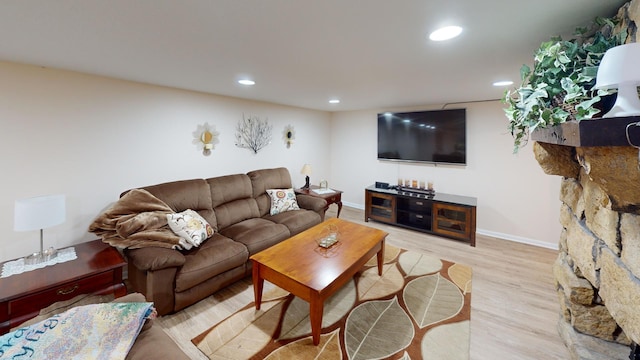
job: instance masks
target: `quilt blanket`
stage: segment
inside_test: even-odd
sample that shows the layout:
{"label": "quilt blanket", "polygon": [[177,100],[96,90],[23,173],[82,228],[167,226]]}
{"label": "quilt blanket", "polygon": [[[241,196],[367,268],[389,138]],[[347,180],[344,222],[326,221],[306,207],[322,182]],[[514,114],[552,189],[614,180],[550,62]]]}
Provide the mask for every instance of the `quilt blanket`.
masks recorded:
{"label": "quilt blanket", "polygon": [[30,326],[21,328],[0,337],[0,359],[124,359],[140,331],[146,319],[153,314],[152,303],[139,302],[137,303],[115,303],[95,304],[76,307]]}

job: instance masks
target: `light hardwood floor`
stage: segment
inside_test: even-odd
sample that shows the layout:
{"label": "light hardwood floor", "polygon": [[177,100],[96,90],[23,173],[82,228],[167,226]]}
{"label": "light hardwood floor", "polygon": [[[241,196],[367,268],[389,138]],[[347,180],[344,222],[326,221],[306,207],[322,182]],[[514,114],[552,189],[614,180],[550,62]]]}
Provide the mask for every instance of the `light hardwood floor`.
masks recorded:
{"label": "light hardwood floor", "polygon": [[[475,249],[464,242],[433,236],[410,230],[371,221],[364,224],[363,210],[343,207],[340,218],[385,230],[389,233],[387,240],[388,244],[408,249],[432,254],[446,260],[468,265],[473,268],[471,312],[471,359],[569,359],[569,354],[558,334],[556,327],[559,316],[559,306],[552,274],[552,266],[558,251],[478,235]],[[190,339],[222,320],[253,300],[253,291],[249,277],[178,313],[160,318],[156,321],[181,347],[192,359],[206,359],[200,351],[191,344]],[[326,214],[335,217],[335,205]],[[265,283],[265,291],[270,284]]]}

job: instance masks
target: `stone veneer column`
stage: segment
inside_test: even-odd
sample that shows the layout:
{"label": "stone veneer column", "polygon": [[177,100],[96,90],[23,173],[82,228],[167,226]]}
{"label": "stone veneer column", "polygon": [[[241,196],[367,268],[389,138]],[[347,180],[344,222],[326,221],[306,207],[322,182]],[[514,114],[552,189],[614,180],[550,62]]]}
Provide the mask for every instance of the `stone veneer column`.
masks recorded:
{"label": "stone veneer column", "polygon": [[[640,251],[640,186],[640,173],[638,166],[638,150],[631,147],[615,147],[579,148],[535,142],[534,149],[537,159],[546,174],[563,176],[560,194],[562,205],[560,219],[563,229],[560,241],[560,252],[553,269],[560,301],[561,313],[559,331],[576,359],[606,358],[611,359],[628,359],[629,347],[613,343],[629,345],[630,341],[640,343]],[[584,346],[568,343],[576,335],[568,333],[573,330],[605,340],[595,346],[593,338],[586,341],[593,348],[586,352]]]}

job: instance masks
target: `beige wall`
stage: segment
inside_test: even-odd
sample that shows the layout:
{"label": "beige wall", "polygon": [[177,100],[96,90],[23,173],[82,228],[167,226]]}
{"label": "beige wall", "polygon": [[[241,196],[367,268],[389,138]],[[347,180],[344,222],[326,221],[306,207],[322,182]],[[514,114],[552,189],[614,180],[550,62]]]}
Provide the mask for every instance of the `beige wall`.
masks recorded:
{"label": "beige wall", "polygon": [[[478,197],[478,229],[480,233],[552,247],[557,246],[560,229],[558,192],[559,178],[544,175],[533,158],[529,146],[516,156],[511,154],[511,139],[505,129],[506,122],[500,102],[466,104],[468,121],[468,165],[464,167],[437,166],[380,162],[376,159],[376,110],[330,113],[179,90],[32,66],[0,62],[0,162],[3,182],[0,197],[0,261],[22,256],[39,249],[38,232],[13,232],[13,207],[16,199],[49,194],[62,193],[67,195],[67,222],[45,231],[45,246],[62,247],[94,239],[86,230],[92,219],[113,202],[124,189],[168,181],[244,172],[258,168],[285,166],[291,171],[295,186],[301,186],[304,178],[298,173],[305,162],[313,164],[312,184],[326,178],[330,185],[345,191],[343,199],[347,205],[363,207],[365,187],[377,181],[396,182],[398,177],[416,177],[434,181],[437,191]],[[268,118],[273,127],[273,142],[256,155],[234,145],[235,126],[243,113]],[[203,156],[192,143],[192,131],[205,122],[215,125],[220,134],[220,141],[210,157]],[[282,139],[282,132],[287,124],[295,125],[296,143],[288,150]]]}
{"label": "beige wall", "polygon": [[477,218],[477,233],[553,248],[557,248],[561,227],[558,220],[560,204],[558,197],[560,178],[544,174],[533,157],[531,144],[524,148],[516,155],[512,154],[512,139],[506,129],[507,121],[503,113],[503,104],[496,102],[488,102],[452,105],[447,108],[467,108],[467,166],[451,166],[377,161],[377,113],[387,111],[408,111],[428,108],[377,109],[362,111],[335,113],[332,118],[331,137],[332,141],[331,174],[335,186],[345,191],[343,202],[362,208],[364,204],[364,188],[378,181],[396,184],[398,177],[433,181],[435,190],[440,192],[477,197],[478,201]]}
{"label": "beige wall", "polygon": [[[191,92],[37,67],[0,62],[0,166],[3,180],[0,194],[0,261],[11,259],[39,250],[39,232],[13,232],[14,201],[21,198],[60,193],[67,194],[67,221],[63,224],[44,231],[45,246],[61,247],[93,239],[86,229],[95,216],[114,201],[122,191],[134,187],[175,180],[246,172],[258,168],[285,166],[290,170],[295,185],[301,186],[305,180],[299,173],[305,161],[313,164],[312,182],[329,176],[329,158],[320,149],[326,148],[330,141],[330,113]],[[243,113],[269,119],[273,127],[273,142],[256,155],[234,145],[236,124]],[[215,126],[220,133],[220,141],[210,157],[203,156],[192,143],[193,134],[198,125],[207,122]],[[296,141],[290,149],[286,149],[282,132],[287,124],[295,125]]]}

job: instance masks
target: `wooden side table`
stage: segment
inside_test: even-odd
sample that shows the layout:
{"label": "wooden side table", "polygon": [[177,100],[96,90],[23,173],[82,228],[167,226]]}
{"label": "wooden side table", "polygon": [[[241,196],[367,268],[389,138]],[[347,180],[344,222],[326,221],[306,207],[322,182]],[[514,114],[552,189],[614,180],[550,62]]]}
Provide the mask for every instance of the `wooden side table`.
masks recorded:
{"label": "wooden side table", "polygon": [[70,299],[81,294],[90,294],[101,295],[112,294],[116,297],[124,296],[127,292],[123,280],[123,268],[126,263],[123,257],[115,248],[98,240],[74,245],[77,259],[14,275],[4,278],[0,278],[0,335],[6,333],[12,328],[38,315],[40,310],[56,302]]}
{"label": "wooden side table", "polygon": [[339,217],[342,207],[341,195],[344,191],[333,189],[332,188],[333,192],[325,194],[319,194],[313,191],[315,189],[320,189],[320,187],[315,185],[311,185],[310,188],[306,189],[300,188],[295,190],[295,194],[303,194],[321,198],[325,199],[327,201],[327,205],[325,211],[328,209],[331,204],[336,204],[338,207],[337,217]]}

